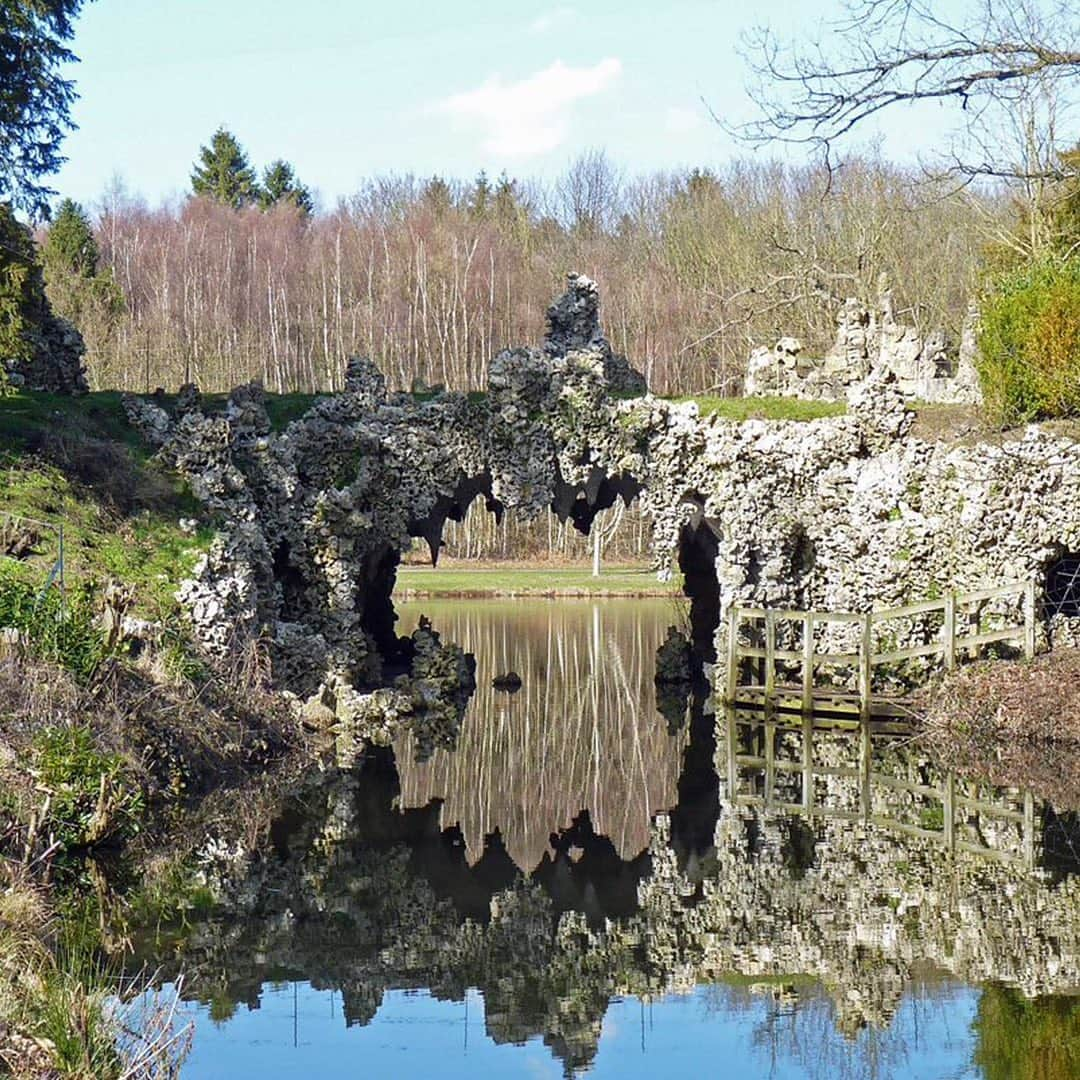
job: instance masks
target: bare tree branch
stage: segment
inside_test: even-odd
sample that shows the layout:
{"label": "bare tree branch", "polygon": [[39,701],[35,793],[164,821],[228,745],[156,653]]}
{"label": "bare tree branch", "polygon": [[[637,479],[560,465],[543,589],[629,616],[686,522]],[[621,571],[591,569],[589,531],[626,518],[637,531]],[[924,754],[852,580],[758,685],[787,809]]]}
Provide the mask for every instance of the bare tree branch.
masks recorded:
{"label": "bare tree branch", "polygon": [[[755,79],[749,90],[762,115],[735,132],[749,143],[780,141],[810,145],[831,162],[838,142],[871,119],[898,106],[927,102],[954,103],[969,134],[979,126],[985,136],[1002,115],[1037,97],[1075,94],[1080,81],[1080,9],[1073,0],[973,0],[966,19],[951,21],[938,14],[934,0],[848,0],[843,17],[831,26],[827,46],[819,41],[807,49],[784,45],[770,29],[759,29],[743,44]],[[1036,159],[1011,159],[1007,145],[988,146],[984,138],[980,148],[993,150],[992,154],[957,160],[959,174],[996,178],[1061,179],[1064,175],[1058,158],[1044,153]]]}

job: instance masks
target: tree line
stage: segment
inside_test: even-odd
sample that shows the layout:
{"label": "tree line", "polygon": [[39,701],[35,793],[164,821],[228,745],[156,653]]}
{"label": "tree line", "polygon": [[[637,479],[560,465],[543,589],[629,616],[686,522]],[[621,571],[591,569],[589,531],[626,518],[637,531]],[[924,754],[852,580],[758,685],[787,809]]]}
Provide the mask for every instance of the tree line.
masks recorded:
{"label": "tree line", "polygon": [[[323,213],[291,197],[260,200],[242,150],[231,174],[203,159],[192,177],[197,193],[177,203],[151,207],[114,185],[83,220],[122,301],[79,310],[93,385],[142,390],[192,381],[216,391],[259,377],[271,391],[320,391],[338,388],[347,355],[370,355],[400,388],[422,383],[482,389],[490,361],[502,348],[540,340],[546,310],[571,269],[588,274],[601,283],[604,328],[615,349],[629,355],[659,394],[736,393],[748,351],[791,332],[820,352],[833,340],[836,314],[847,296],[874,297],[880,274],[888,274],[902,316],[920,329],[958,332],[991,235],[1006,228],[1012,210],[1003,194],[928,187],[921,175],[874,158],[851,160],[839,174],[821,167],[737,160],[721,168],[625,178],[600,151],[581,156],[552,184],[482,174],[471,182],[404,176],[375,178]],[[66,310],[58,278],[54,303]]]}

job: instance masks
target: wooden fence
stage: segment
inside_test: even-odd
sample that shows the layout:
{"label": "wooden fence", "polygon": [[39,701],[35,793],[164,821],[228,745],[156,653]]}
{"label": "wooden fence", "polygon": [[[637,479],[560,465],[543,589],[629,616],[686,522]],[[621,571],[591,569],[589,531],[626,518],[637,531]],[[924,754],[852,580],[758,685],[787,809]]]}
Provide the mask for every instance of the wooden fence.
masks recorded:
{"label": "wooden fence", "polygon": [[[901,607],[864,613],[779,609],[732,606],[729,615],[725,702],[729,704],[758,703],[769,709],[806,712],[828,710],[870,717],[871,713],[903,713],[904,694],[896,690],[896,685],[914,680],[903,676],[902,665],[922,660],[924,678],[935,661],[951,671],[962,658],[975,658],[989,645],[1008,643],[1031,659],[1036,649],[1036,589],[1033,581],[946,595]],[[853,645],[846,651],[828,651],[827,645],[836,625],[851,627],[846,635]],[[1021,613],[1015,617],[1000,611],[985,615],[986,604],[1008,600]],[[757,681],[743,682],[746,660],[754,661]],[[900,647],[891,645],[891,639],[908,640],[922,636],[932,640]],[[895,634],[886,633],[889,622],[910,624]],[[875,675],[886,676],[878,682],[893,685],[892,691],[875,689]]]}
{"label": "wooden fence", "polygon": [[[728,796],[733,804],[797,816],[868,822],[876,827],[935,842],[948,852],[965,852],[1033,869],[1039,853],[1038,822],[1032,793],[998,790],[994,795],[980,797],[978,784],[958,778],[954,773],[940,769],[933,782],[921,783],[887,770],[887,755],[874,753],[874,738],[893,738],[887,727],[875,726],[872,733],[870,721],[853,718],[832,718],[766,716],[760,710],[727,708],[726,768]],[[816,761],[815,746],[824,736],[843,731],[852,755],[850,764],[826,765]],[[968,822],[973,818],[1016,826],[1015,843],[992,846]],[[903,818],[892,806],[905,800],[921,809],[918,823]],[[846,783],[849,799],[833,789]],[[778,735],[783,741],[787,756],[778,752]]]}

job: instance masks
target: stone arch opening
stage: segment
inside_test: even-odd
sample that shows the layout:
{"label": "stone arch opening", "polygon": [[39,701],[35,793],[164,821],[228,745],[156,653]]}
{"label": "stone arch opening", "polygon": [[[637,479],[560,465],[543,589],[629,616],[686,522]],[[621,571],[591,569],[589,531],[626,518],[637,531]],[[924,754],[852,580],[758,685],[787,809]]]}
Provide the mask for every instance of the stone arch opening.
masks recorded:
{"label": "stone arch opening", "polygon": [[1048,618],[1059,615],[1071,618],[1080,618],[1080,553],[1064,552],[1047,566],[1045,582],[1045,611]]}
{"label": "stone arch opening", "polygon": [[716,660],[714,637],[720,618],[720,590],[716,570],[716,560],[719,548],[717,534],[703,510],[703,502],[697,498],[697,508],[689,521],[681,529],[678,548],[678,562],[684,581],[684,591],[690,601],[691,644],[696,657],[711,664]]}

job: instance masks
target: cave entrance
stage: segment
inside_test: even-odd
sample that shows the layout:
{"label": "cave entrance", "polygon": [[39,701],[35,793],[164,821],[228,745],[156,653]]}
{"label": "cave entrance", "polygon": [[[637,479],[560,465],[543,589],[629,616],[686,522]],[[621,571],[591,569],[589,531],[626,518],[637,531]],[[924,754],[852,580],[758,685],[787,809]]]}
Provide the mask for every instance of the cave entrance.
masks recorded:
{"label": "cave entrance", "polygon": [[1050,564],[1047,570],[1045,596],[1045,608],[1047,616],[1062,615],[1072,618],[1080,618],[1080,553],[1066,553]]}

